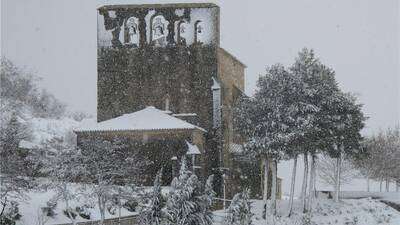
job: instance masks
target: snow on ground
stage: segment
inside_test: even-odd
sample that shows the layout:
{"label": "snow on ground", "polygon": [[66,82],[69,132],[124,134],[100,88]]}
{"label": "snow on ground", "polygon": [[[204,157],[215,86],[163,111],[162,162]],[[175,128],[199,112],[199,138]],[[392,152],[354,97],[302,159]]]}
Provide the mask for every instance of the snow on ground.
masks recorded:
{"label": "snow on ground", "polygon": [[[52,190],[45,191],[32,191],[27,194],[29,198],[27,200],[19,202],[19,210],[22,217],[21,219],[17,221],[17,225],[33,225],[40,224],[39,222],[42,215],[42,207],[46,207],[48,202],[56,193]],[[54,217],[45,217],[44,221],[46,225],[69,223],[72,221],[62,212],[66,207],[64,201],[59,201],[54,211],[56,213]],[[100,220],[100,214],[96,203],[88,200],[84,198],[80,198],[80,199],[73,201],[70,203],[73,208],[77,206],[82,206],[88,203],[92,208],[87,209],[90,213],[91,220]],[[137,214],[134,212],[130,212],[123,207],[121,211],[122,216],[127,216]],[[118,211],[115,215],[111,215],[106,209],[106,218],[113,218],[118,216]],[[76,217],[78,222],[89,221],[79,216]]]}
{"label": "snow on ground", "polygon": [[[306,224],[317,225],[376,225],[381,224],[392,225],[396,225],[400,224],[400,212],[376,200],[369,198],[362,199],[347,199],[337,203],[329,199],[318,199],[313,206],[313,212],[309,223],[307,223],[308,217],[301,213],[300,206],[300,202],[296,199],[294,213],[289,219],[287,216],[288,201],[284,200],[278,201],[278,216],[274,220],[270,215],[268,223],[263,219],[261,218],[262,204],[262,200],[254,200],[252,204],[252,210],[255,215],[253,217],[253,225],[260,225],[272,224],[277,225],[302,225]],[[216,225],[220,225],[225,213],[221,210],[216,212],[214,217]]]}
{"label": "snow on ground", "polygon": [[[39,221],[42,216],[41,210],[43,207],[47,207],[47,203],[50,199],[54,197],[55,193],[52,189],[48,190],[33,190],[27,193],[28,198],[23,201],[19,201],[19,210],[22,217],[17,223],[16,225],[40,225]],[[89,205],[92,207],[87,210],[90,212],[90,220],[100,220],[100,215],[98,207],[97,202],[82,196],[75,200],[71,201],[70,207],[74,208],[78,206],[81,207],[84,205]],[[59,200],[56,207],[54,211],[57,214],[53,217],[45,217],[45,224],[48,225],[70,223],[70,219],[62,212],[66,207],[65,202]],[[124,208],[121,208],[121,216],[137,215],[137,212],[131,212]],[[118,211],[113,215],[106,210],[106,218],[114,218],[118,217]],[[170,187],[162,187],[162,193],[166,194],[170,191]],[[90,221],[83,218],[78,215],[77,217],[77,222]],[[151,191],[152,187],[143,187],[142,191],[146,192]],[[72,184],[73,188],[81,188],[80,184]],[[86,192],[88,193],[89,188]]]}
{"label": "snow on ground", "polygon": [[368,192],[348,191],[344,191],[346,192],[341,192],[341,198],[348,199],[366,198],[369,197],[380,200],[383,200],[395,203],[400,205],[400,192]]}
{"label": "snow on ground", "polygon": [[[284,195],[289,195],[290,189],[290,181],[292,172],[293,160],[289,160],[285,161],[278,162],[278,175],[282,180],[282,190]],[[361,178],[355,178],[350,182],[346,184],[341,184],[341,191],[367,191],[367,179]],[[298,196],[300,195],[303,175],[303,158],[299,156],[297,165],[298,165],[297,169],[295,189],[295,195]],[[322,182],[317,175],[317,180],[316,189],[319,190],[329,191],[333,191],[333,187]],[[370,192],[380,192],[380,186],[378,181],[370,180]],[[395,191],[395,184],[392,182],[390,185],[390,191]],[[385,184],[383,184],[383,191],[385,188]]]}

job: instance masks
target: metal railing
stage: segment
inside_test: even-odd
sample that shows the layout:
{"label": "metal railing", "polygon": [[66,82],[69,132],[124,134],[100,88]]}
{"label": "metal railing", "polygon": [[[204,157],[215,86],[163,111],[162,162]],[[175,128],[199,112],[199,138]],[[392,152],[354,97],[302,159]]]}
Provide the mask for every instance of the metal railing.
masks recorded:
{"label": "metal railing", "polygon": [[[137,221],[138,217],[137,215],[133,215],[132,216],[128,216],[117,218],[104,219],[104,225],[137,225]],[[94,220],[96,221],[92,221],[78,222],[77,225],[100,225],[100,220]],[[72,223],[66,223],[64,224],[53,224],[56,225],[72,225]]]}

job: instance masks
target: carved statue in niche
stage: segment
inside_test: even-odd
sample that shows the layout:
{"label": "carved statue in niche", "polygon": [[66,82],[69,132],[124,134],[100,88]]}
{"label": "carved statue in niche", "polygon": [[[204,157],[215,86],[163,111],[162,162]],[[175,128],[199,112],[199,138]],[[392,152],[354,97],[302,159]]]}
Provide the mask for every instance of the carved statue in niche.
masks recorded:
{"label": "carved statue in niche", "polygon": [[167,34],[166,25],[167,21],[165,20],[163,16],[159,15],[153,18],[152,29],[152,43],[156,46],[164,46],[168,43],[166,43],[166,38]]}
{"label": "carved statue in niche", "polygon": [[125,44],[129,44],[134,46],[137,47],[139,46],[139,34],[138,23],[138,19],[134,17],[132,17],[128,19],[125,24],[125,36],[124,40]]}

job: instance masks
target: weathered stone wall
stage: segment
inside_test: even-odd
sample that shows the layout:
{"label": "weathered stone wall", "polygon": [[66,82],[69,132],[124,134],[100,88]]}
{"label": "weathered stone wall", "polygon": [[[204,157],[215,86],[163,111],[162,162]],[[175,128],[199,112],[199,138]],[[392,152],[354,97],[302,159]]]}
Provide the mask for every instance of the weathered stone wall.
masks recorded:
{"label": "weathered stone wall", "polygon": [[218,51],[218,77],[221,81],[222,93],[222,119],[224,138],[224,148],[227,154],[230,143],[235,143],[235,135],[233,131],[232,114],[232,108],[239,94],[238,92],[244,92],[244,75],[245,65],[239,61],[234,57],[223,49],[221,47]]}
{"label": "weathered stone wall", "polygon": [[244,73],[245,65],[223,49],[219,48],[218,51],[218,77],[221,83],[222,93],[222,146],[223,152],[222,157],[224,167],[229,169],[226,178],[226,182],[228,187],[227,192],[227,197],[232,197],[236,192],[240,191],[241,185],[241,176],[245,176],[247,174],[238,174],[238,165],[235,165],[236,163],[230,150],[232,143],[237,143],[233,127],[232,108],[236,99],[238,96],[238,92],[244,92]]}
{"label": "weathered stone wall", "polygon": [[175,113],[196,113],[199,117],[199,122],[200,126],[206,129],[211,128],[212,116],[212,98],[211,94],[212,76],[216,75],[217,71],[216,48],[210,45],[206,46],[199,44],[199,45],[158,48],[152,47],[136,49],[130,48],[100,48],[98,51],[98,121],[102,121],[119,116],[125,113],[129,113],[137,111],[151,105],[164,110],[167,95],[170,99],[169,110]]}

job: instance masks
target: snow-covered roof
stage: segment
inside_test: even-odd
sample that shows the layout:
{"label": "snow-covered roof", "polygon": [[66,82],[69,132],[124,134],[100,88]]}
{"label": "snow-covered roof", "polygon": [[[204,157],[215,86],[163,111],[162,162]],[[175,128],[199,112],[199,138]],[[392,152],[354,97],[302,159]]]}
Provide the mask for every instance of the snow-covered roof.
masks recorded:
{"label": "snow-covered roof", "polygon": [[22,139],[19,143],[18,147],[20,148],[27,149],[34,149],[40,147],[37,144],[29,141],[23,140]]}
{"label": "snow-covered roof", "polygon": [[189,155],[197,155],[201,154],[201,153],[198,147],[196,147],[198,146],[190,143],[191,142],[186,141],[187,147],[188,145],[188,150],[186,154]]}
{"label": "snow-covered roof", "polygon": [[75,132],[98,131],[136,131],[165,130],[188,129],[198,129],[205,132],[204,129],[194,125],[170,115],[164,111],[157,109],[153,106],[149,106],[144,109],[133,113],[125,114],[121,116],[111,119],[97,123],[97,122],[83,124],[82,126],[74,130]]}
{"label": "snow-covered roof", "polygon": [[198,116],[197,115],[196,113],[179,113],[177,114],[172,114],[172,116],[181,117]]}
{"label": "snow-covered roof", "polygon": [[218,81],[213,77],[212,76],[213,84],[211,88],[213,90],[220,89],[220,85]]}
{"label": "snow-covered roof", "polygon": [[243,145],[234,143],[231,143],[230,146],[230,152],[235,154],[235,153],[239,154],[243,153]]}

